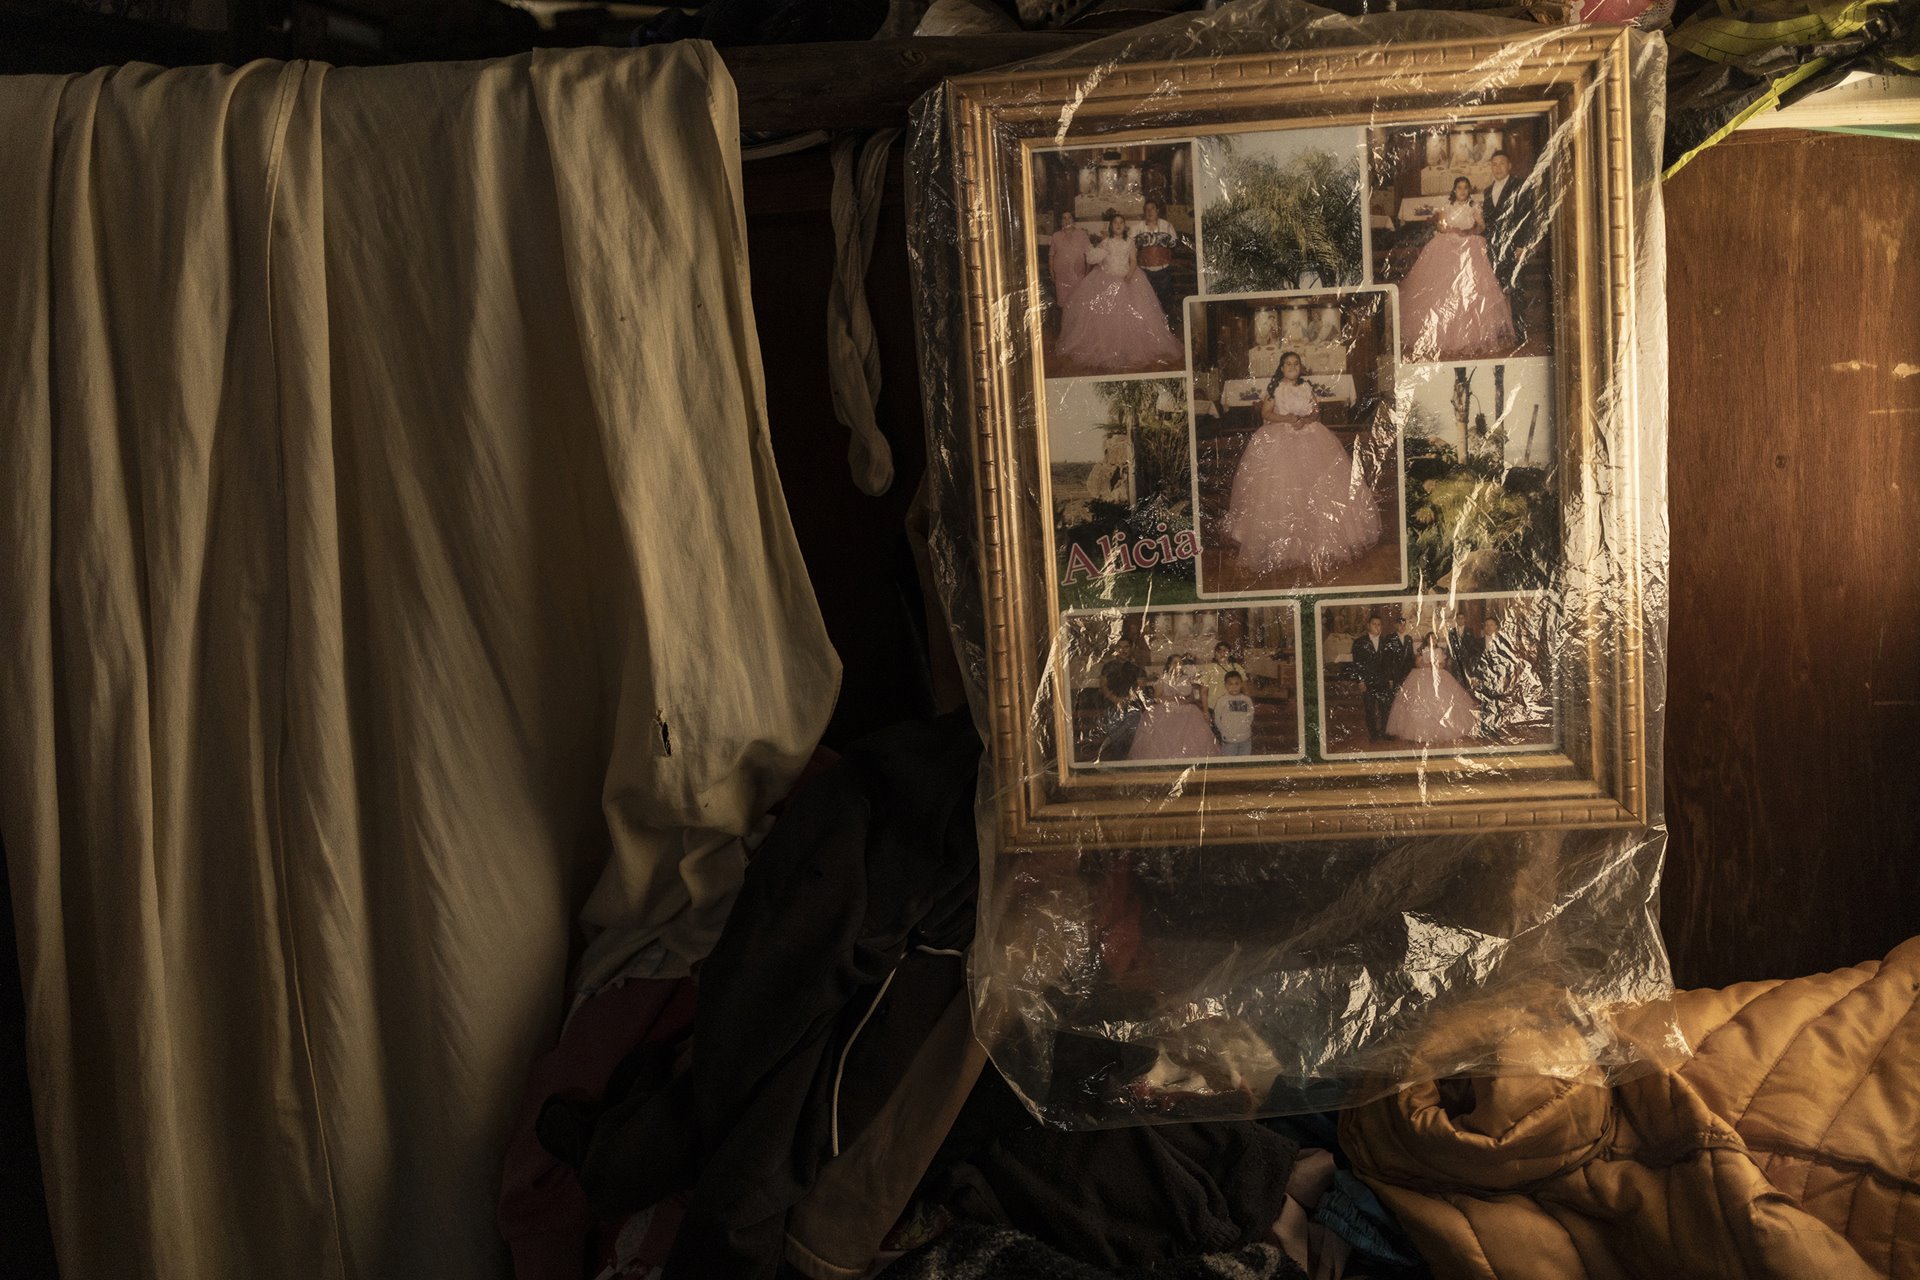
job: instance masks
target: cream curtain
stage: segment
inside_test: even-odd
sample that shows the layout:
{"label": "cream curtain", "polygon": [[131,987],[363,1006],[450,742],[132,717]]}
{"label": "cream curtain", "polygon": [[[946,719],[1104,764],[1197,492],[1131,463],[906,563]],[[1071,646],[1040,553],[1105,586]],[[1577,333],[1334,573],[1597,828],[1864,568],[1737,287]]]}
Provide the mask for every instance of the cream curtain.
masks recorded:
{"label": "cream curtain", "polygon": [[839,678],[790,529],[770,453],[746,275],[732,88],[710,48],[684,44],[653,52],[571,51],[488,63],[346,71],[304,63],[0,80],[0,725],[0,807],[30,1011],[32,1086],[64,1276],[179,1280],[488,1277],[506,1268],[491,1222],[505,1132],[529,1061],[556,1031],[579,921],[646,926],[683,957],[709,945],[738,877],[737,835],[786,787],[825,723]]}

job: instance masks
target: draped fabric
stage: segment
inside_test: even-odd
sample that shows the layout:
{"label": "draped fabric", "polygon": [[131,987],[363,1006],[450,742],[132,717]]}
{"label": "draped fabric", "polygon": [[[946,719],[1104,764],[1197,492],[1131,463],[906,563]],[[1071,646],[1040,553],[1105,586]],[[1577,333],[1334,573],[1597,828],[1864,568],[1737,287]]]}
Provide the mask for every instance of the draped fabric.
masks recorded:
{"label": "draped fabric", "polygon": [[304,63],[0,80],[0,741],[0,808],[30,1019],[31,1085],[64,1277],[483,1278],[506,1270],[491,1218],[506,1134],[527,1066],[558,1030],[569,951],[585,925],[648,926],[665,949],[692,958],[712,942],[741,872],[736,841],[797,772],[829,714],[839,677],[788,522],[770,450],[749,299],[732,86],[710,47],[544,52],[498,62],[358,70]]}

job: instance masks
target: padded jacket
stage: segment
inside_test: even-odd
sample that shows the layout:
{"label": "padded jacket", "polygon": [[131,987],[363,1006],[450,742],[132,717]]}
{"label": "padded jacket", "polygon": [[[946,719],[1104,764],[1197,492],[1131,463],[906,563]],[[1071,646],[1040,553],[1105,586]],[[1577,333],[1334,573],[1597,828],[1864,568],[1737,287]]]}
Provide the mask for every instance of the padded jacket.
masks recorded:
{"label": "padded jacket", "polygon": [[1693,1055],[1685,1064],[1612,1086],[1534,1076],[1425,1084],[1344,1114],[1341,1138],[1357,1170],[1396,1212],[1440,1277],[1509,1280],[1675,1276],[1845,1280],[1920,1278],[1920,1019],[1920,937],[1880,961],[1817,976],[1679,993],[1674,1010]]}

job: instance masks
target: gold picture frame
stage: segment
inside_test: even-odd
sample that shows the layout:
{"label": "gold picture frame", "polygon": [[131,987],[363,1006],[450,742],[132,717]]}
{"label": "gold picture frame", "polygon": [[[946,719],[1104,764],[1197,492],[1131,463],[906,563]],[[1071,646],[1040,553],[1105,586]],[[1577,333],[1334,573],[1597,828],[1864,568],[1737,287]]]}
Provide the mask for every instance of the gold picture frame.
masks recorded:
{"label": "gold picture frame", "polygon": [[[1635,305],[1628,36],[1618,29],[1572,28],[1526,37],[1520,49],[1487,39],[1286,52],[1196,61],[988,73],[950,81],[947,105],[961,237],[965,364],[955,422],[971,435],[989,689],[989,733],[999,839],[1007,848],[1177,846],[1426,833],[1641,825],[1649,810],[1639,437],[1627,373]],[[1540,115],[1551,131],[1551,334],[1562,566],[1552,593],[1572,639],[1557,648],[1552,747],[1493,758],[1439,751],[1379,758],[1316,758],[1092,771],[1074,766],[1068,674],[1056,641],[1068,616],[1060,597],[1043,423],[1048,386],[1039,344],[1041,281],[1031,180],[1034,153],[1102,143],[1125,145],[1240,131],[1427,122]],[[1250,604],[1292,599],[1303,633],[1330,595],[1294,592]],[[1485,67],[1499,65],[1498,87],[1483,83]]]}

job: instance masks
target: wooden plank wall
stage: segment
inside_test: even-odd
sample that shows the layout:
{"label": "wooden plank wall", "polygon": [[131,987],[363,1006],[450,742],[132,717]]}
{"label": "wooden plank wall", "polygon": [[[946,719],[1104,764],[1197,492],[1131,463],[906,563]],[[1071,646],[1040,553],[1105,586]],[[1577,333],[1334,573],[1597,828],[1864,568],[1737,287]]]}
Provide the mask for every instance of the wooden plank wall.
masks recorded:
{"label": "wooden plank wall", "polygon": [[1749,133],[1704,154],[1667,185],[1671,394],[1671,622],[1666,794],[1671,837],[1662,913],[1679,983],[1696,986],[1798,974],[1874,958],[1920,929],[1920,142],[1833,135]]}

